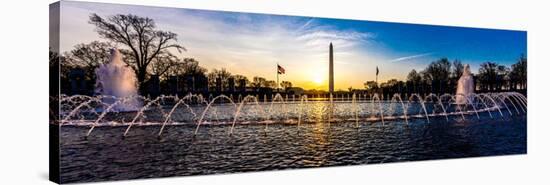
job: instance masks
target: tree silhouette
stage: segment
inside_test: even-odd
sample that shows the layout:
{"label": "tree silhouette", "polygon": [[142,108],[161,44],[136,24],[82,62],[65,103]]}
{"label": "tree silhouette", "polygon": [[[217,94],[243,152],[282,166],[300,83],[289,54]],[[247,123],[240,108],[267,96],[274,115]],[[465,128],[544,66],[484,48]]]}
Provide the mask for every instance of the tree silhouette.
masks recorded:
{"label": "tree silhouette", "polygon": [[496,87],[499,91],[508,86],[507,81],[509,81],[508,79],[510,71],[511,70],[507,67],[503,65],[498,65],[497,68],[497,76]]}
{"label": "tree silhouette", "polygon": [[448,81],[449,77],[451,73],[450,71],[451,65],[447,58],[443,58],[441,59],[436,61],[429,64],[428,67],[424,70],[425,74],[424,77],[425,77],[427,82],[434,81],[444,81],[444,82]]}
{"label": "tree silhouette", "polygon": [[418,73],[417,72],[417,71],[413,69],[414,70],[411,70],[407,76],[407,81],[411,82],[415,84],[417,84],[421,83],[422,79],[421,75]]}
{"label": "tree silhouette", "polygon": [[281,87],[285,90],[285,92],[289,90],[292,86],[292,83],[288,81],[283,81],[280,83]]}
{"label": "tree silhouette", "polygon": [[140,85],[140,91],[144,92],[144,84],[148,74],[148,68],[158,55],[164,52],[167,52],[168,49],[173,48],[180,52],[186,48],[176,43],[177,41],[177,34],[167,31],[158,30],[153,20],[146,17],[141,17],[130,14],[126,15],[120,14],[103,18],[93,12],[90,16],[89,23],[96,26],[96,31],[101,37],[106,39],[115,43],[121,44],[127,48],[130,55],[126,57],[126,62],[129,63],[136,73],[137,78]]}
{"label": "tree silhouette", "polygon": [[228,87],[229,85],[228,81],[231,76],[232,76],[231,73],[224,68],[223,68],[219,70],[217,69],[213,69],[208,75],[209,86],[212,87],[217,87],[216,82],[219,78],[221,80],[221,84],[220,84],[222,89],[221,89],[222,91]]}
{"label": "tree silhouette", "polygon": [[515,89],[519,86],[519,89],[526,89],[527,83],[527,58],[522,54],[518,60],[518,62],[512,65],[511,70],[509,75],[510,77],[510,81],[512,82],[511,87]]}
{"label": "tree silhouette", "polygon": [[497,85],[499,80],[499,76],[502,71],[504,71],[502,67],[496,63],[492,62],[485,62],[480,65],[480,68],[478,74],[479,81],[481,89],[484,90],[494,91],[497,90]]}
{"label": "tree silhouette", "polygon": [[182,64],[170,69],[169,71],[169,75],[176,76],[184,75],[195,76],[206,76],[207,70],[206,68],[200,66],[198,61],[193,58],[184,58]]}
{"label": "tree silhouette", "polygon": [[266,79],[262,77],[255,76],[253,79],[252,86],[256,91],[259,91],[262,87],[266,87],[263,85],[266,84]]}
{"label": "tree silhouette", "polygon": [[[50,79],[55,79],[59,78],[58,82],[53,83],[51,84],[55,84],[59,83],[59,90],[60,90],[62,94],[66,94],[70,93],[70,83],[69,74],[72,69],[74,69],[75,65],[72,65],[70,61],[67,59],[66,54],[61,54],[56,51],[55,51],[50,46],[49,51],[49,61],[50,75]],[[56,90],[54,89],[49,89],[54,91]],[[54,75],[59,75],[59,77],[58,77]],[[56,94],[58,92],[56,92],[52,94]]]}
{"label": "tree silhouette", "polygon": [[236,82],[241,82],[239,81],[244,80],[245,84],[249,84],[250,82],[247,77],[242,75],[236,74],[232,76],[234,77],[232,78],[234,78]]}
{"label": "tree silhouette", "polygon": [[378,88],[378,84],[374,81],[368,81],[364,83],[364,86],[366,90],[371,90],[371,91],[376,89]]}
{"label": "tree silhouette", "polygon": [[250,83],[249,79],[245,76],[237,74],[236,74],[232,76],[235,81],[235,82],[237,85],[238,92],[239,91],[246,91],[247,84],[248,85],[250,85]]}
{"label": "tree silhouette", "polygon": [[420,73],[418,73],[414,68],[407,76],[407,83],[409,87],[408,88],[414,92],[418,92],[418,88],[419,86],[422,82],[422,77]]}
{"label": "tree silhouette", "polygon": [[460,60],[454,60],[452,66],[452,74],[451,74],[454,81],[458,80],[462,75],[464,70],[464,66]]}
{"label": "tree silhouette", "polygon": [[82,67],[86,72],[86,77],[88,80],[95,81],[95,72],[96,68],[100,65],[108,62],[110,55],[110,50],[113,46],[112,44],[107,42],[94,41],[86,44],[83,43],[75,45],[74,49],[65,54],[69,63],[74,66]]}
{"label": "tree silhouette", "polygon": [[166,79],[166,75],[170,75],[170,76],[174,73],[169,73],[174,71],[178,68],[182,67],[185,63],[179,59],[179,58],[172,54],[167,52],[162,52],[154,58],[150,65],[149,70],[148,70],[150,74],[156,75],[165,79]]}
{"label": "tree silhouette", "polygon": [[265,82],[263,86],[267,88],[276,89],[277,87],[277,83],[273,80],[269,80],[265,81]]}
{"label": "tree silhouette", "polygon": [[430,84],[432,89],[429,91],[439,93],[444,91],[447,87],[449,83],[449,79],[451,72],[451,65],[448,59],[446,58],[442,58],[429,64],[427,68],[422,72],[423,74],[424,81],[428,84]]}

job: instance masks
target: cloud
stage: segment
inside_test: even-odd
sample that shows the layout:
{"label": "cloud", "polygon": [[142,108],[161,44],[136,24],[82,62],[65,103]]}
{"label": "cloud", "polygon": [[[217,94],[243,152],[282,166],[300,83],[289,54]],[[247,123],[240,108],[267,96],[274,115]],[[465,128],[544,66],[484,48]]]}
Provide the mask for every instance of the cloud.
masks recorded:
{"label": "cloud", "polygon": [[397,62],[406,61],[418,58],[420,58],[432,55],[434,53],[430,52],[429,53],[425,53],[413,55],[409,56],[401,57],[390,60],[390,62]]}
{"label": "cloud", "polygon": [[184,12],[178,16],[182,20],[180,24],[172,25],[167,29],[172,30],[179,34],[180,39],[189,50],[185,55],[196,58],[209,69],[223,67],[235,73],[244,74],[250,78],[256,75],[274,79],[275,74],[272,67],[278,62],[290,70],[284,77],[304,82],[293,81],[294,84],[306,83],[314,73],[323,71],[328,64],[328,46],[331,41],[335,47],[336,64],[347,64],[355,62],[361,62],[367,60],[361,52],[361,45],[366,43],[375,38],[374,34],[349,30],[341,30],[337,28],[321,24],[313,18],[306,19],[297,17],[287,17],[283,19],[267,15],[241,14],[236,21],[231,16],[216,14],[202,14],[198,15],[193,12]]}
{"label": "cloud", "polygon": [[[178,55],[185,57],[193,57],[209,70],[223,68],[236,74],[242,74],[250,78],[254,76],[262,76],[272,80],[276,78],[275,64],[279,63],[287,68],[288,73],[282,76],[282,80],[288,79],[298,86],[307,85],[316,74],[326,72],[328,65],[328,51],[329,43],[333,42],[336,68],[340,70],[365,69],[362,65],[368,65],[369,61],[383,61],[379,59],[374,59],[372,55],[367,55],[363,46],[376,38],[375,34],[367,32],[361,32],[351,29],[343,29],[333,24],[324,24],[320,19],[310,18],[259,14],[237,13],[168,8],[155,8],[139,6],[123,6],[109,7],[110,5],[95,4],[91,6],[87,3],[75,3],[64,6],[66,14],[65,24],[71,39],[66,39],[64,49],[71,49],[76,44],[93,40],[101,40],[87,20],[90,13],[97,13],[101,16],[130,13],[140,16],[152,18],[160,29],[174,32],[178,34],[178,42],[189,50]],[[354,79],[364,79],[363,73],[355,73]],[[358,86],[363,83],[358,80],[354,86]],[[338,73],[344,80],[344,73]]]}

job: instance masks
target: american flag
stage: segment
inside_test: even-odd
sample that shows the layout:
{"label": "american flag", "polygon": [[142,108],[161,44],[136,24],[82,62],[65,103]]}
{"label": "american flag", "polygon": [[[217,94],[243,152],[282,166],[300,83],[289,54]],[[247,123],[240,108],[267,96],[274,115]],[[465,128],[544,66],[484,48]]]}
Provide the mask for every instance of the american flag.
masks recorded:
{"label": "american flag", "polygon": [[279,65],[277,65],[278,69],[277,72],[278,70],[278,74],[285,74],[285,69]]}

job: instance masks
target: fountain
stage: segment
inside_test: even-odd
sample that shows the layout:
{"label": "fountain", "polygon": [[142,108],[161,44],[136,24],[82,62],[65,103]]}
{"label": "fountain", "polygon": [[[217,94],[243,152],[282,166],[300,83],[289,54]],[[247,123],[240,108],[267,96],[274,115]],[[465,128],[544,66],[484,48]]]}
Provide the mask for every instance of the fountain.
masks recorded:
{"label": "fountain", "polygon": [[[133,97],[137,96],[137,91],[136,87],[137,81],[135,76],[135,72],[123,62],[122,57],[118,49],[114,48],[109,52],[111,53],[110,58],[108,63],[100,65],[96,72],[97,79],[96,82],[96,93],[102,95],[113,96],[103,98],[103,102],[110,104],[114,104],[117,98],[124,98]],[[132,98],[124,103],[119,103],[113,107],[112,111],[136,111],[140,106],[140,102],[136,98]]]}
{"label": "fountain", "polygon": [[[275,94],[271,100],[265,99],[259,99],[257,95],[241,95],[240,100],[235,101],[229,96],[224,95],[212,96],[208,99],[199,94],[189,94],[185,97],[169,96],[162,95],[155,98],[136,95],[121,96],[121,94],[92,96],[77,95],[71,96],[61,96],[60,101],[61,108],[60,113],[61,118],[60,125],[87,126],[91,127],[86,135],[90,135],[96,126],[126,126],[123,136],[130,134],[132,126],[144,126],[155,125],[159,126],[158,137],[167,129],[166,126],[190,125],[194,128],[193,135],[199,134],[201,126],[212,125],[226,126],[228,135],[233,135],[240,125],[263,125],[263,132],[268,134],[268,125],[291,125],[284,128],[302,130],[304,124],[325,124],[330,128],[332,124],[339,125],[351,122],[357,128],[361,128],[364,123],[399,124],[406,124],[431,123],[440,124],[444,121],[450,123],[454,121],[464,122],[476,120],[480,121],[497,118],[493,113],[499,114],[501,119],[506,120],[526,113],[527,105],[527,99],[523,94],[514,92],[503,92],[501,93],[471,93],[467,96],[461,93],[455,95],[449,94],[438,95],[431,93],[427,95],[413,94],[406,96],[399,94],[394,94],[390,99],[384,99],[378,94],[367,95],[355,94],[344,96],[322,98],[318,95],[314,95],[311,99],[306,95],[299,96],[297,100],[285,99],[281,94]],[[119,73],[113,72],[101,77],[102,81],[107,78]],[[144,106],[137,106],[135,102],[143,102]],[[128,107],[133,107],[135,111],[129,111]],[[506,110],[508,114],[504,115],[502,109]],[[111,92],[121,92],[112,89]],[[104,71],[108,69],[97,70]],[[212,129],[208,127],[203,129]]]}
{"label": "fountain", "polygon": [[[115,161],[138,165],[152,161],[159,161],[159,155],[174,159],[184,153],[186,157],[163,161],[178,161],[173,163],[162,163],[162,165],[179,165],[183,163],[197,166],[189,169],[213,170],[223,165],[242,163],[244,157],[249,157],[251,169],[268,162],[276,164],[294,164],[298,167],[304,163],[283,163],[289,156],[280,154],[293,154],[309,161],[314,156],[346,153],[366,155],[364,159],[353,156],[342,158],[356,162],[392,162],[387,156],[396,155],[395,160],[400,161],[417,160],[416,156],[434,155],[441,156],[456,156],[458,150],[449,150],[457,141],[483,143],[480,147],[467,147],[467,155],[472,150],[486,151],[493,148],[499,153],[504,146],[513,149],[523,147],[526,119],[527,99],[523,94],[514,92],[495,93],[471,93],[463,104],[458,104],[456,100],[466,96],[459,94],[427,95],[415,94],[402,94],[386,95],[384,99],[380,94],[359,94],[351,93],[344,96],[303,95],[293,98],[278,94],[263,99],[256,94],[233,95],[234,100],[231,95],[213,95],[189,94],[183,97],[162,95],[157,97],[139,96],[116,97],[111,95],[88,96],[82,95],[60,96],[60,145],[65,156],[77,155],[64,158],[66,165],[82,166],[74,169],[87,169],[88,163],[73,162],[85,156],[104,160],[84,160],[91,163],[110,164]],[[129,112],[120,107],[139,100],[144,106]],[[502,145],[503,138],[514,144]],[[404,150],[414,156],[402,155]],[[490,137],[498,137],[495,142],[491,142]],[[100,151],[101,156],[96,153],[84,151]],[[344,161],[337,157],[334,162]],[[113,102],[104,102],[108,98]]]}
{"label": "fountain", "polygon": [[456,94],[459,95],[456,99],[456,103],[460,105],[464,105],[467,104],[470,99],[471,96],[474,92],[474,80],[470,70],[470,67],[467,63],[464,67],[463,73],[459,80],[458,79],[458,84]]}

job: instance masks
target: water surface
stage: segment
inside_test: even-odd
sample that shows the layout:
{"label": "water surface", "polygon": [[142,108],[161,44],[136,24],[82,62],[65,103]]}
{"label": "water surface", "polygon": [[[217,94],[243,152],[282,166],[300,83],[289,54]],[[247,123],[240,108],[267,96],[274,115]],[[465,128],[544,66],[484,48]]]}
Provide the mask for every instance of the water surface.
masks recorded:
{"label": "water surface", "polygon": [[359,124],[359,128],[355,128],[355,122],[344,122],[328,124],[324,122],[305,124],[300,126],[285,124],[270,124],[266,133],[264,124],[237,124],[233,135],[229,136],[230,125],[202,125],[197,135],[193,136],[196,126],[192,124],[176,125],[167,125],[161,137],[157,137],[160,125],[133,126],[127,137],[121,137],[127,127],[117,126],[108,126],[96,127],[93,133],[86,138],[87,126],[60,126],[61,179],[62,183],[129,179],[226,173],[266,170],[270,170],[395,162],[499,155],[526,154],[526,117],[522,116],[492,119],[483,114],[480,122],[475,116],[469,115],[466,122],[454,116],[449,123],[443,118],[431,118],[430,123],[423,119],[410,120],[408,125],[401,121],[394,121],[383,124],[379,122],[365,122]]}

